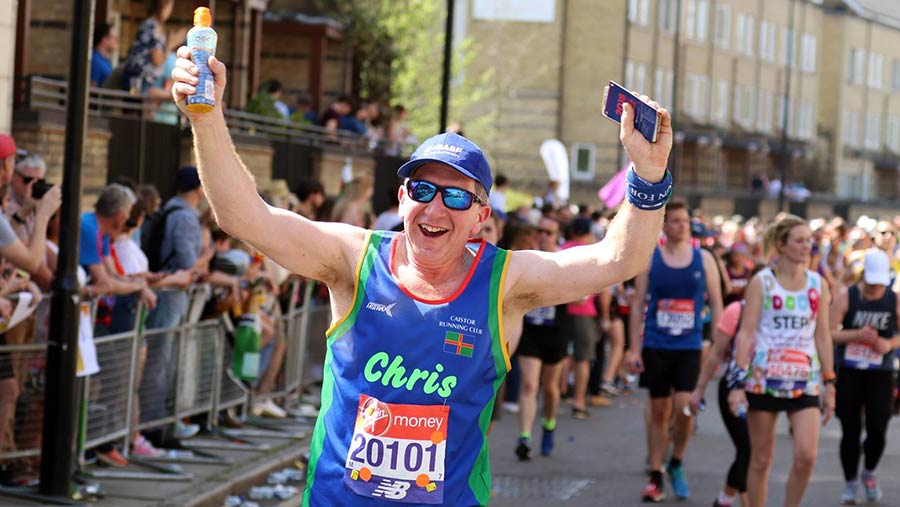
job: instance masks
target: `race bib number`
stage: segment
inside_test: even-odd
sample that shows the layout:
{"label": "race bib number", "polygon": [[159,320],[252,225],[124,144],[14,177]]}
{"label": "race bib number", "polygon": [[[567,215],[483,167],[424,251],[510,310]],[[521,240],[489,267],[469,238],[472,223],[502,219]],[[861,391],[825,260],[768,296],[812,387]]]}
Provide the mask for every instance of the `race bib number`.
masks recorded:
{"label": "race bib number", "polygon": [[854,342],[847,345],[845,350],[844,365],[854,369],[866,369],[877,368],[881,366],[883,358],[870,346],[866,344]]}
{"label": "race bib number", "polygon": [[768,351],[766,382],[767,388],[778,389],[805,389],[811,370],[811,358],[801,350],[787,349],[773,349]]}
{"label": "race bib number", "polygon": [[438,504],[443,503],[445,471],[446,439],[450,407],[445,405],[424,406],[383,403],[375,398],[360,394],[358,413],[345,467],[344,483],[352,491],[361,496],[384,499],[401,503]]}
{"label": "race bib number", "polygon": [[690,331],[694,329],[695,325],[695,314],[694,301],[689,299],[663,299],[659,301],[656,314],[657,325],[672,335],[679,335],[686,331]]}

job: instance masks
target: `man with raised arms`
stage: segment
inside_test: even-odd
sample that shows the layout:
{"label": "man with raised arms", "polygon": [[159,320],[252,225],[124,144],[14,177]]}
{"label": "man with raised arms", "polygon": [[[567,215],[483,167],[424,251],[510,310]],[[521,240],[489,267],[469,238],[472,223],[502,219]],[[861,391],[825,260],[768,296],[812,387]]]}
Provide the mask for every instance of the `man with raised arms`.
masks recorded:
{"label": "man with raised arms", "polygon": [[[355,506],[410,504],[485,505],[491,496],[486,433],[497,389],[509,369],[509,352],[516,349],[524,314],[531,309],[566,303],[642,272],[657,241],[665,202],[671,193],[671,178],[665,167],[673,139],[669,114],[661,109],[659,141],[650,144],[634,127],[632,108],[625,108],[620,138],[634,166],[629,175],[628,202],[623,205],[603,242],[556,252],[501,250],[481,240],[471,241],[491,214],[488,199],[493,180],[487,160],[475,143],[450,132],[426,140],[397,172],[405,181],[398,191],[404,233],[373,232],[344,224],[316,222],[266,204],[257,194],[255,182],[236,154],[221,110],[226,82],[226,67],[213,57],[209,62],[216,79],[216,108],[207,114],[185,112],[183,98],[196,92],[197,76],[188,48],[182,47],[174,74],[173,98],[192,123],[196,157],[204,187],[220,227],[295,273],[324,282],[330,290],[333,323],[329,331],[320,413],[313,436],[304,505]],[[396,421],[428,421],[432,424],[401,424]]]}

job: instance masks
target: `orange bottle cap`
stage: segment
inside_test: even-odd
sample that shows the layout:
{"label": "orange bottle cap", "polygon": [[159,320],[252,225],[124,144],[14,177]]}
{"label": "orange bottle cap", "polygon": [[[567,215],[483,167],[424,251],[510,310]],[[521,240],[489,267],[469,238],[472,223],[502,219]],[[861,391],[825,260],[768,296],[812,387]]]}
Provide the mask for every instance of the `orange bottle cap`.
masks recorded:
{"label": "orange bottle cap", "polygon": [[212,19],[210,9],[207,7],[197,7],[194,12],[194,17],[193,19],[194,25],[208,27],[212,25]]}

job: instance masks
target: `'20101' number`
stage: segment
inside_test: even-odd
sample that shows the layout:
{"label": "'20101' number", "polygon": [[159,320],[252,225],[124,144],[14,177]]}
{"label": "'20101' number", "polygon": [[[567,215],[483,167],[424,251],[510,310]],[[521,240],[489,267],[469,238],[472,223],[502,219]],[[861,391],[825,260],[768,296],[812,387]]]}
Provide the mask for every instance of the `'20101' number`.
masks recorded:
{"label": "'20101' number", "polygon": [[417,442],[402,443],[396,440],[386,446],[380,439],[372,438],[367,440],[364,435],[357,433],[353,438],[354,447],[349,457],[353,461],[366,463],[374,467],[381,467],[386,457],[389,461],[389,467],[395,471],[398,467],[398,462],[402,454],[404,469],[409,472],[415,472],[420,470],[427,455],[429,472],[435,472],[437,453],[437,443],[426,447]]}

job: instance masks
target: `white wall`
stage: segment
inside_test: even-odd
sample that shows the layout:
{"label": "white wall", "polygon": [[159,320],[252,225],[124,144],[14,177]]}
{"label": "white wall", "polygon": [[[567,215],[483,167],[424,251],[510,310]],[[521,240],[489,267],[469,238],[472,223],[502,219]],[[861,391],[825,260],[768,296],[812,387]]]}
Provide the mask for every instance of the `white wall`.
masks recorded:
{"label": "white wall", "polygon": [[12,113],[12,97],[14,74],[14,60],[16,25],[17,0],[0,0],[0,132],[9,133],[11,129]]}

